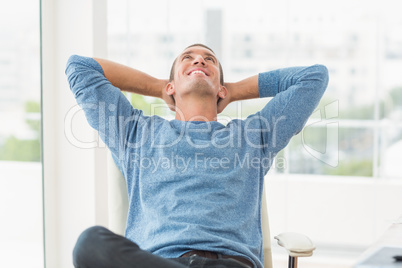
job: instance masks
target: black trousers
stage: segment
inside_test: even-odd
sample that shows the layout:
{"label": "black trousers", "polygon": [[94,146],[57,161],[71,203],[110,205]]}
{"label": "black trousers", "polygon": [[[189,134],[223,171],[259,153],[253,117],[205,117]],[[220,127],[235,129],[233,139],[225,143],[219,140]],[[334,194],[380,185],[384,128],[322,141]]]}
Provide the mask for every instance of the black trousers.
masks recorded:
{"label": "black trousers", "polygon": [[166,259],[140,249],[138,245],[122,236],[118,235],[103,227],[99,226],[95,226],[87,229],[80,235],[73,251],[73,263],[76,268],[166,268],[184,268],[188,267],[195,268],[244,268],[244,265],[232,259],[211,259],[195,256],[182,258]]}

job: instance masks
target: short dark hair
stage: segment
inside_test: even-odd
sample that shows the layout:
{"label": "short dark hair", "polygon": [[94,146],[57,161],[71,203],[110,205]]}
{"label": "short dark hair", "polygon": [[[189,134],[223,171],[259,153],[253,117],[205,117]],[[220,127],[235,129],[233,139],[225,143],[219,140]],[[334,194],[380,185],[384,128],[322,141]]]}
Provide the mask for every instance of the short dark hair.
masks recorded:
{"label": "short dark hair", "polygon": [[[177,58],[176,58],[173,63],[171,68],[169,82],[170,80],[170,82],[174,80],[175,65],[177,60]],[[221,64],[218,59],[219,64],[220,78],[220,84],[223,85],[224,85],[224,80],[223,69]],[[213,50],[207,46],[203,44],[197,43],[192,45],[191,45],[185,48],[184,50],[189,49],[187,48],[198,46],[203,47],[209,50],[215,54]]]}

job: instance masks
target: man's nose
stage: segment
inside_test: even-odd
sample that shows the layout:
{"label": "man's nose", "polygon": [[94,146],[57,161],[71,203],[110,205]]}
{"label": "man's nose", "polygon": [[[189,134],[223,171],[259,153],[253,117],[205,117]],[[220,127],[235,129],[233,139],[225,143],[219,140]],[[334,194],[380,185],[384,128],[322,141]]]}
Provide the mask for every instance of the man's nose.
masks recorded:
{"label": "man's nose", "polygon": [[206,65],[206,63],[204,59],[201,55],[199,55],[195,57],[193,63],[195,65],[199,64]]}

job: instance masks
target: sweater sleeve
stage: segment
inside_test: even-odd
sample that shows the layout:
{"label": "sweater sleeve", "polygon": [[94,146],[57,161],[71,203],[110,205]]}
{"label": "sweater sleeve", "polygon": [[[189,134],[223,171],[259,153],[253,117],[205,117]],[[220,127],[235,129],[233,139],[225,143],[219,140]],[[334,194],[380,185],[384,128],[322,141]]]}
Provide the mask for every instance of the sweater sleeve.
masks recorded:
{"label": "sweater sleeve", "polygon": [[260,135],[263,150],[266,156],[272,157],[285,147],[293,136],[299,133],[302,129],[310,116],[316,108],[320,100],[324,93],[328,83],[328,71],[326,67],[322,65],[315,65],[308,67],[294,67],[281,69],[259,74],[259,94],[260,98],[267,97],[274,97],[260,112],[255,115],[258,120],[262,130]]}
{"label": "sweater sleeve", "polygon": [[133,108],[127,99],[118,88],[114,87],[105,77],[101,66],[93,58],[83,57],[74,55],[69,58],[66,68],[66,73],[69,85],[79,106],[83,109],[87,120],[91,127],[98,131],[99,135],[111,151],[115,159],[123,160],[125,153],[124,149],[127,145],[128,141],[135,144],[136,134],[142,112]]}

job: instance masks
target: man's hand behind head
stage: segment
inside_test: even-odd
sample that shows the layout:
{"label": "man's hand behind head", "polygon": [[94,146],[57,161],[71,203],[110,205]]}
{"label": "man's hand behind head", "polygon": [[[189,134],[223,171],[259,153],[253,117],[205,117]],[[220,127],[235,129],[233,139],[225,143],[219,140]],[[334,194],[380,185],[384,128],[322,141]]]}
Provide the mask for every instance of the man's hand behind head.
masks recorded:
{"label": "man's hand behind head", "polygon": [[232,98],[231,90],[232,92],[233,83],[225,83],[225,88],[226,86],[227,92],[226,97],[222,99],[223,98],[219,98],[217,104],[217,112],[218,114],[222,112],[226,107],[228,104],[232,102]]}
{"label": "man's hand behind head", "polygon": [[165,101],[165,102],[168,106],[171,111],[175,111],[176,104],[173,96],[172,95],[168,95],[166,91],[166,88],[169,82],[169,80],[165,79],[167,80],[161,80],[162,83],[163,81],[163,86],[161,94],[161,99]]}

